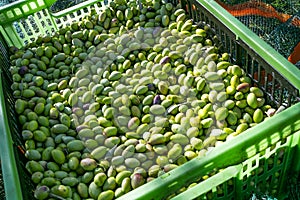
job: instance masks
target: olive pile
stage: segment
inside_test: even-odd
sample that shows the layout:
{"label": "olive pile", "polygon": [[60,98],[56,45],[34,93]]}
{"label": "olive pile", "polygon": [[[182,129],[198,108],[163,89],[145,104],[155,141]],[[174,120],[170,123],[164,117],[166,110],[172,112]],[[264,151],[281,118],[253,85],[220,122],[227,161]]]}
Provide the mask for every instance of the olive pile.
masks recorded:
{"label": "olive pile", "polygon": [[219,50],[215,44],[216,38],[207,25],[198,25],[188,18],[184,10],[171,4],[156,0],[139,4],[134,1],[114,0],[98,14],[94,10],[80,21],[63,28],[49,36],[39,36],[36,41],[17,51],[11,57],[12,64],[11,71],[14,82],[12,86],[16,100],[15,107],[22,129],[21,133],[25,142],[27,162],[26,167],[32,175],[32,180],[37,186],[34,194],[37,199],[63,198],[68,199],[113,199],[119,197],[165,173],[221,144],[274,114],[275,110],[265,103],[264,94],[259,88],[253,86],[241,67],[230,63],[228,54]]}

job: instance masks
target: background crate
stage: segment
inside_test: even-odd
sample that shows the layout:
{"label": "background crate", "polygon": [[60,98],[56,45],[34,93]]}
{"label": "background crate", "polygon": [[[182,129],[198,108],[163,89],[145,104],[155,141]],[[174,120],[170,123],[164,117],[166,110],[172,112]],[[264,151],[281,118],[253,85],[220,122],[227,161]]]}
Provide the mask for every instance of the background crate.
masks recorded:
{"label": "background crate", "polygon": [[12,4],[10,4],[1,9],[0,18],[0,30],[9,46],[13,45],[19,48],[29,43],[34,41],[38,35],[50,34],[60,29],[58,27],[70,25],[73,22],[78,21],[84,16],[90,12],[93,7],[98,12],[100,12],[102,7],[112,0],[99,1],[95,0],[86,1],[73,7],[64,10],[57,13],[50,13],[49,8],[56,0],[51,0],[47,1],[41,0],[22,0]]}
{"label": "background crate", "polygon": [[[300,16],[300,5],[299,1],[295,0],[288,0],[284,1],[280,0],[260,0],[256,1],[242,0],[214,0],[227,10],[261,38],[269,44],[275,49],[282,55],[287,58],[289,57],[294,50],[295,46],[300,42],[300,40],[298,36],[300,32],[300,28],[297,24]],[[300,61],[298,64],[296,60],[291,61],[299,67]]]}
{"label": "background crate", "polygon": [[[256,84],[263,89],[267,96],[267,101],[277,107],[283,105],[290,108],[272,118],[272,123],[264,122],[249,130],[220,147],[216,148],[203,158],[197,158],[143,186],[125,195],[120,199],[160,199],[172,194],[215,169],[225,169],[201,183],[201,191],[214,194],[218,186],[229,180],[234,183],[233,189],[226,189],[228,196],[220,197],[224,199],[233,198],[238,194],[232,191],[243,192],[238,189],[241,184],[239,179],[248,179],[249,173],[255,169],[256,165],[266,166],[258,161],[257,153],[274,145],[280,149],[282,143],[288,150],[284,153],[288,158],[284,159],[282,166],[285,170],[280,170],[281,175],[285,175],[290,163],[298,160],[296,146],[299,142],[299,134],[295,134],[300,128],[300,104],[293,105],[299,101],[300,73],[295,67],[219,6],[213,1],[195,0],[181,2],[195,22],[209,24],[221,42],[223,50],[229,52],[233,62],[242,66]],[[19,133],[19,128],[14,110],[14,101],[10,90],[11,78],[9,72],[9,61],[8,48],[13,45],[21,47],[30,43],[40,34],[50,34],[61,26],[66,26],[74,20],[78,20],[93,8],[99,9],[108,2],[91,0],[55,14],[49,13],[49,7],[55,1],[30,0],[18,2],[3,8],[0,13],[0,31],[4,38],[0,37],[0,43],[1,80],[2,86],[0,90],[1,101],[0,112],[2,113],[0,122],[1,136],[5,139],[1,140],[1,161],[7,199],[33,199],[32,194],[33,186],[30,181],[30,177],[24,166],[26,159],[22,153],[23,145]],[[280,187],[285,185],[288,176],[282,176]],[[294,173],[299,173],[299,163],[294,169]],[[189,193],[182,193],[183,198],[191,197]],[[272,154],[265,151],[262,156],[271,156]],[[177,0],[171,0],[172,3],[177,4]],[[280,142],[288,136],[285,143]],[[252,166],[252,159],[257,164]],[[206,190],[202,189],[203,185],[207,186]],[[249,166],[246,171],[243,166]],[[267,82],[269,76],[272,81]],[[274,174],[273,170],[267,174]],[[248,191],[254,190],[251,187]]]}

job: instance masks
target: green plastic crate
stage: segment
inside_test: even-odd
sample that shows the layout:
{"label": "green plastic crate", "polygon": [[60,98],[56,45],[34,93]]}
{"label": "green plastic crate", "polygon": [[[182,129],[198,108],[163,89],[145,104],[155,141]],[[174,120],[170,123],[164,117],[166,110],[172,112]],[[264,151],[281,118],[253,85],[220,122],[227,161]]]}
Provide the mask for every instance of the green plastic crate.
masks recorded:
{"label": "green plastic crate", "polygon": [[[272,183],[277,190],[276,195],[282,199],[287,196],[286,186],[291,174],[298,175],[300,170],[299,155],[300,105],[299,100],[300,78],[300,72],[284,58],[236,19],[229,14],[212,0],[181,0],[182,5],[196,22],[205,22],[210,25],[222,43],[223,50],[231,54],[232,61],[243,67],[256,84],[266,93],[268,102],[277,108],[282,105],[289,108],[270,119],[246,131],[225,144],[215,148],[204,157],[194,159],[123,196],[119,199],[163,199],[173,194],[174,199],[212,198],[217,199],[248,199],[253,192],[258,192],[257,185],[266,183],[267,177],[271,177]],[[11,45],[21,47],[33,41],[39,34],[48,34],[59,29],[61,25],[68,25],[74,20],[78,20],[93,7],[99,9],[109,2],[103,1],[90,0],[68,9],[55,14],[49,13],[49,8],[55,0],[22,0],[6,6],[0,9],[0,61],[1,71],[0,82],[2,86],[0,90],[0,132],[1,136],[0,147],[1,166],[4,183],[6,199],[33,199],[33,192],[34,187],[30,180],[29,174],[24,167],[26,160],[22,152],[22,139],[18,133],[19,127],[14,109],[14,101],[10,87],[12,81],[9,72],[9,59],[8,50]],[[220,171],[216,171],[214,176],[202,181],[193,188],[177,195],[182,187],[187,187],[189,183],[197,181],[209,173],[218,169],[224,169]],[[277,161],[280,156],[281,164],[276,164],[269,168],[267,161],[271,158]],[[268,83],[268,76],[273,76],[272,81]],[[223,191],[222,195],[218,194],[220,187]],[[169,1],[177,5],[176,0]],[[36,23],[31,23],[33,18]],[[264,192],[270,192],[268,188]]]}
{"label": "green plastic crate", "polygon": [[99,11],[109,1],[91,1],[87,1],[82,3],[78,5],[67,9],[54,14],[50,13],[50,7],[56,0],[23,0],[10,4],[2,8],[0,14],[0,30],[9,46],[13,45],[19,48],[28,43],[35,40],[38,35],[43,34],[50,34],[53,32],[58,30],[61,25],[65,26],[70,24],[72,22],[77,21],[83,16],[90,12],[92,7]]}
{"label": "green plastic crate", "polygon": [[[285,140],[280,141],[263,151],[248,159],[240,164],[228,167],[210,178],[177,195],[173,199],[175,200],[184,199],[250,199],[254,196],[258,197],[261,196],[267,196],[278,199],[291,198],[288,193],[291,188],[287,188],[285,184],[291,184],[285,181],[289,178],[297,178],[297,172],[300,168],[296,168],[299,150],[299,136],[300,132],[298,131]],[[295,171],[288,171],[292,169]]]}

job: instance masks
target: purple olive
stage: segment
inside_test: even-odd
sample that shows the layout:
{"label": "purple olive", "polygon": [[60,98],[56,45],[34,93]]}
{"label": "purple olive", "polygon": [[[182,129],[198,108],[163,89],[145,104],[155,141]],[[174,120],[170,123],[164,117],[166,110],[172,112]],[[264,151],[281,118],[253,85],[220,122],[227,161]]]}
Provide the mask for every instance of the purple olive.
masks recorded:
{"label": "purple olive", "polygon": [[153,100],[153,104],[160,104],[161,103],[161,99],[160,95],[156,95]]}
{"label": "purple olive", "polygon": [[134,173],[131,179],[131,185],[133,189],[134,189],[144,184],[145,182],[145,180],[143,176],[141,175],[143,174],[137,173],[135,175]]}
{"label": "purple olive", "polygon": [[163,65],[169,62],[170,61],[170,57],[168,56],[163,57],[160,61],[160,64]]}
{"label": "purple olive", "polygon": [[77,116],[82,116],[84,114],[84,110],[82,108],[78,107],[74,107],[73,109],[72,107],[72,113],[76,115]]}
{"label": "purple olive", "polygon": [[78,131],[78,132],[82,130],[83,129],[88,128],[88,126],[86,125],[80,125],[76,127],[76,131]]}
{"label": "purple olive", "polygon": [[236,90],[244,93],[248,92],[250,88],[250,84],[248,83],[242,83],[238,85],[236,89]]}
{"label": "purple olive", "polygon": [[151,7],[148,7],[147,10],[148,12],[152,12],[156,10],[155,9]]}
{"label": "purple olive", "polygon": [[81,108],[77,107],[73,107],[72,110],[73,113],[75,113]]}
{"label": "purple olive", "polygon": [[150,83],[149,85],[148,83],[148,90],[153,91],[155,90],[155,88],[154,84]]}
{"label": "purple olive", "polygon": [[34,196],[36,199],[42,200],[48,198],[50,191],[50,189],[46,186],[42,185],[44,186],[39,186],[35,189]]}
{"label": "purple olive", "polygon": [[19,75],[23,75],[27,73],[28,71],[28,67],[26,66],[22,66],[21,68],[20,66],[19,72],[18,70]]}
{"label": "purple olive", "polygon": [[153,36],[155,37],[159,36],[160,32],[161,32],[161,28],[159,27],[155,27],[153,31]]}
{"label": "purple olive", "polygon": [[35,91],[35,92],[38,97],[42,97],[46,98],[48,94],[45,90],[39,90]]}
{"label": "purple olive", "polygon": [[19,49],[17,47],[13,46],[12,45],[9,49],[10,53],[12,54],[16,53]]}
{"label": "purple olive", "polygon": [[88,110],[90,105],[91,104],[87,103],[83,105],[83,110]]}

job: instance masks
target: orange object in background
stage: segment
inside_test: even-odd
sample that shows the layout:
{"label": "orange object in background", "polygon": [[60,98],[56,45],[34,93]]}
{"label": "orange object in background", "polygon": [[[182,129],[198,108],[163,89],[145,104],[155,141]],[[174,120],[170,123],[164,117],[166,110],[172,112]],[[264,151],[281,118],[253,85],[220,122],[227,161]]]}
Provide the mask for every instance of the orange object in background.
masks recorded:
{"label": "orange object in background", "polygon": [[[293,52],[292,52],[288,58],[288,59],[291,63],[295,64],[300,61],[300,41],[294,48]],[[293,18],[291,22],[291,24],[298,27],[299,29],[300,27],[300,19],[298,18]]]}
{"label": "orange object in background", "polygon": [[296,46],[293,51],[288,58],[288,59],[291,63],[295,64],[300,61],[300,41]]}
{"label": "orange object in background", "polygon": [[286,22],[291,16],[290,15],[277,12],[272,6],[263,2],[253,1],[246,2],[234,5],[226,5],[225,3],[221,2],[218,0],[215,1],[231,14],[236,17],[252,15],[256,15],[268,18],[276,18],[282,22]]}
{"label": "orange object in background", "polygon": [[[234,5],[228,5],[218,0],[215,1],[231,14],[236,17],[246,16],[251,15],[257,15],[262,17],[271,18],[275,18],[282,22],[282,23],[286,22],[292,17],[291,15],[277,12],[272,6],[263,2],[260,2],[251,0],[248,2],[246,2]],[[300,41],[296,46],[293,51],[289,56],[288,59],[291,63],[295,64],[300,61]],[[300,20],[299,18],[296,18],[292,19],[291,24],[300,28]]]}

